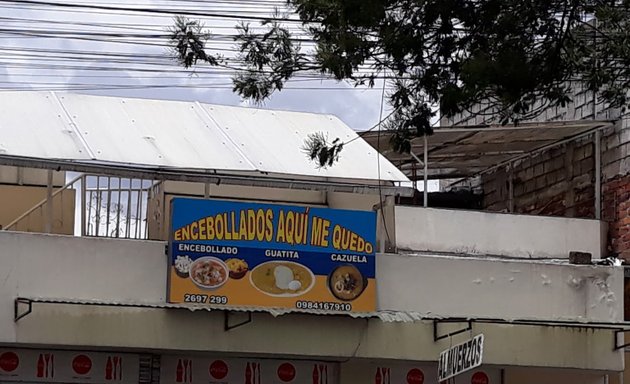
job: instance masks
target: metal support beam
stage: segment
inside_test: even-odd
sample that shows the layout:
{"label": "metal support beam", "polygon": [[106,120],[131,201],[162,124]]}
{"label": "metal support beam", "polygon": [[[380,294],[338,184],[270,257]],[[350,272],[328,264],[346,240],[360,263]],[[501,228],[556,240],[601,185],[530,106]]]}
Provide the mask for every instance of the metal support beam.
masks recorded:
{"label": "metal support beam", "polygon": [[[623,343],[623,340],[625,340],[625,336],[626,332],[630,332],[630,330],[625,329],[627,330],[616,330],[614,333],[614,350],[618,350],[630,346],[630,343]],[[622,335],[621,340],[622,338],[622,344],[619,344],[619,335]]]}
{"label": "metal support beam", "polygon": [[513,165],[514,164],[510,163],[507,168],[508,168],[508,212],[513,213],[514,211],[514,198],[513,177]]}
{"label": "metal support beam", "polygon": [[75,161],[42,159],[34,160],[12,156],[0,155],[0,165],[35,168],[40,169],[52,169],[60,171],[68,171],[101,174],[109,176],[114,176],[150,179],[157,181],[167,180],[230,185],[289,189],[300,190],[336,192],[377,195],[382,194],[388,196],[401,196],[410,197],[414,194],[412,187],[403,187],[392,185],[374,185],[325,180],[298,180],[287,177],[272,176],[257,172],[256,174],[246,175],[225,174],[216,172],[197,172],[190,170],[170,170],[162,168],[134,168],[129,166],[114,164],[98,164],[94,163],[84,164]]}
{"label": "metal support beam", "polygon": [[23,185],[24,183],[24,168],[20,167],[18,167],[17,170],[17,184],[19,185]]}
{"label": "metal support beam", "polygon": [[231,324],[230,323],[230,316],[233,313],[229,311],[225,311],[224,314],[224,331],[227,331],[243,326],[252,322],[252,314],[251,312],[247,312],[247,320],[241,321],[237,323]]}
{"label": "metal support beam", "polygon": [[[412,186],[414,190],[414,194],[416,190],[417,192],[417,170],[416,163],[424,167],[425,163],[424,161],[423,161],[416,155],[411,151],[410,150],[410,155],[415,161],[416,162],[412,164]],[[426,179],[426,168],[425,168],[423,177]],[[426,202],[426,198],[422,201]],[[426,206],[426,203],[424,203],[424,206]],[[425,187],[425,191],[426,189],[426,184]]]}
{"label": "metal support beam", "polygon": [[45,228],[44,233],[52,233],[53,211],[53,170],[49,169],[47,173],[47,194],[45,222]]}
{"label": "metal support beam", "polygon": [[424,162],[416,155],[412,152],[410,152],[410,154],[415,161],[422,166],[424,166]]}
{"label": "metal support beam", "polygon": [[417,190],[417,169],[415,161],[412,165],[412,187],[415,189],[413,190]]}
{"label": "metal support beam", "polygon": [[210,195],[210,185],[209,183],[205,183],[204,186],[204,197],[205,199],[209,199]]}
{"label": "metal support beam", "polygon": [[424,182],[423,193],[423,205],[425,208],[428,207],[428,145],[426,132],[423,136],[423,143],[424,159],[423,163],[424,167],[423,182]]}
{"label": "metal support beam", "polygon": [[[86,237],[87,215],[86,209],[88,209],[87,196],[87,177],[84,173],[81,177],[81,203],[80,208],[81,210],[80,215],[81,225],[81,229],[80,233],[82,237]],[[120,200],[120,194],[119,197]]]}
{"label": "metal support beam", "polygon": [[[28,315],[32,312],[32,300],[21,298],[16,298],[14,301],[14,322],[17,322]],[[26,310],[21,310],[22,306],[26,306]]]}

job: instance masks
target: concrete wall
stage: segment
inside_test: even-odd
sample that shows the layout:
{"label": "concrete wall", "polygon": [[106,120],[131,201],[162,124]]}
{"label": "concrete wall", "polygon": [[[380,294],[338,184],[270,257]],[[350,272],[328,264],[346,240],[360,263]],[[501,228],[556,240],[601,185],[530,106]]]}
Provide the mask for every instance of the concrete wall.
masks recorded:
{"label": "concrete wall", "polygon": [[[377,359],[382,360],[437,361],[439,353],[453,344],[465,341],[469,337],[468,333],[434,342],[432,322],[396,323],[385,323],[378,319],[369,320],[335,316],[286,315],[275,318],[268,314],[253,313],[253,323],[228,331],[224,331],[224,312],[218,312],[108,307],[85,307],[74,305],[36,304],[32,313],[18,322],[15,339],[19,344],[36,345],[54,345],[95,349],[129,349],[201,352],[258,356],[281,355],[279,356],[343,361],[353,358]],[[613,332],[609,330],[596,330],[486,324],[474,324],[473,334],[481,333],[485,335],[484,364],[530,367],[556,367],[618,371],[623,369],[622,352],[611,349]]]}
{"label": "concrete wall", "polygon": [[454,258],[435,256],[405,256],[385,254],[377,258],[378,300],[380,310],[413,311],[435,316],[490,317],[511,319],[526,318],[549,319],[567,319],[599,321],[621,321],[623,317],[623,280],[621,268],[603,268],[591,266],[575,266],[528,262]]}
{"label": "concrete wall", "polygon": [[[622,313],[623,272],[621,268],[560,265],[526,262],[432,256],[410,256],[391,254],[377,255],[378,307],[382,310],[418,312],[434,316],[475,316],[497,318],[567,319],[601,321],[620,321]],[[18,279],[12,296],[67,298],[74,299],[155,303],[165,302],[167,266],[165,243],[106,239],[80,238],[0,232],[0,271],[7,271],[7,277]]]}
{"label": "concrete wall", "polygon": [[417,251],[426,251],[508,256],[522,258],[568,258],[569,251],[579,251],[590,252],[596,260],[604,254],[606,241],[604,224],[594,220],[589,220],[492,213],[472,211],[435,209],[418,207],[396,206],[395,211],[396,244],[398,248]]}
{"label": "concrete wall", "polygon": [[[3,203],[0,206],[0,227],[5,228],[16,219],[46,198],[47,194],[47,188],[36,186],[4,185],[0,185],[0,199]],[[52,229],[51,233],[72,235],[74,233],[75,205],[75,190],[70,189],[58,194],[53,198],[53,214]],[[19,222],[18,226],[10,228],[13,230],[29,232],[44,232],[46,219],[46,205],[35,211]]]}
{"label": "concrete wall", "polygon": [[[0,184],[20,185],[41,186],[46,186],[48,178],[48,171],[44,169],[40,169],[8,166],[0,166]],[[65,172],[53,172],[53,186],[60,187],[65,184]]]}
{"label": "concrete wall", "polygon": [[[253,187],[226,185],[209,185],[209,196],[216,199],[241,200],[275,203],[311,205],[326,205],[326,192],[314,191],[299,191],[286,189]],[[149,220],[148,224],[149,238],[156,240],[166,240],[168,236],[168,225],[170,214],[170,202],[173,197],[179,196],[184,197],[201,198],[205,196],[205,184],[197,183],[166,181],[156,186],[148,200],[148,214]]]}
{"label": "concrete wall", "polygon": [[[227,185],[211,185],[209,189],[209,196],[214,199],[237,200],[244,200],[265,203],[288,204],[295,204],[309,206],[320,206],[339,209],[362,210],[372,210],[373,206],[379,203],[380,199],[378,195],[367,195],[333,192],[292,190],[288,189],[251,187]],[[168,219],[170,215],[170,202],[173,197],[183,196],[184,197],[203,198],[205,194],[205,184],[195,183],[166,181],[158,185],[154,190],[148,201],[148,220],[149,238],[155,240],[166,240],[168,236]]]}
{"label": "concrete wall", "polygon": [[[0,208],[0,228],[6,228],[8,224],[39,203],[46,198],[48,177],[48,170],[40,169],[6,166],[0,166]],[[68,190],[53,199],[53,212],[52,233],[63,234],[73,234],[74,228],[74,190]],[[45,210],[38,210],[22,221],[18,227],[12,227],[13,230],[36,232],[43,232],[45,228]],[[55,190],[65,185],[65,172],[53,172],[52,184]]]}
{"label": "concrete wall", "polygon": [[[254,314],[254,324],[227,332],[223,331],[224,313],[218,312],[48,304],[34,304],[33,312],[17,323],[13,322],[13,300],[17,297],[36,297],[154,303],[165,302],[167,259],[163,242],[104,239],[6,232],[0,232],[0,343],[13,342],[31,345],[61,345],[112,348],[132,348],[250,353],[277,353],[288,356],[304,354],[312,357],[341,358],[356,357],[432,361],[452,342],[448,338],[434,344],[432,322],[400,323],[385,323],[377,319],[366,320],[347,317],[291,315],[275,318],[266,314]],[[588,267],[509,261],[385,254],[377,257],[378,301],[380,310],[415,311],[432,316],[469,316],[619,321],[622,269],[607,267]],[[590,330],[565,328],[486,324],[474,324],[474,333],[484,332],[488,344],[484,362],[507,365],[621,370],[622,366],[622,351],[612,351],[613,332],[609,330]],[[468,334],[453,338],[452,344],[464,340]]]}

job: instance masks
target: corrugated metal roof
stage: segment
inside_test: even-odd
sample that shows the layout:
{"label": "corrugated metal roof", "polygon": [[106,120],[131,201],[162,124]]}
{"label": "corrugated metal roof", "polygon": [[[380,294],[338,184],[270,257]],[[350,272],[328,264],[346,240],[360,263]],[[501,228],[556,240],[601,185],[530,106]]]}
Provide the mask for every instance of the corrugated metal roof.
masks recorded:
{"label": "corrugated metal roof", "polygon": [[419,321],[436,319],[437,317],[415,312],[381,311],[369,312],[352,312],[316,310],[311,310],[292,308],[274,308],[255,306],[228,306],[230,307],[211,305],[177,304],[141,302],[136,301],[94,300],[63,298],[35,297],[19,297],[17,301],[23,302],[82,305],[107,306],[141,308],[172,309],[186,309],[192,311],[224,311],[247,312],[261,312],[270,314],[275,317],[290,314],[299,314],[347,316],[353,318],[377,318],[385,322],[401,322],[406,323]]}
{"label": "corrugated metal roof", "polygon": [[[210,305],[178,304],[141,302],[137,301],[121,301],[109,300],[111,301],[62,298],[34,297],[19,297],[18,301],[28,301],[36,303],[68,304],[106,306],[145,308],[172,309],[186,309],[192,311],[197,311],[201,310],[210,311],[227,311],[225,310],[240,312],[263,312],[268,313],[275,317],[292,313],[299,314],[330,315],[343,315],[355,318],[363,318],[380,317],[378,312],[349,312],[297,309],[298,308],[274,308],[254,306],[230,306],[230,307]],[[397,317],[390,314],[384,317],[388,321],[409,321],[415,317],[411,316]]]}
{"label": "corrugated metal roof", "polygon": [[[516,161],[525,157],[532,153],[543,151],[565,142],[584,137],[598,130],[611,126],[612,121],[578,120],[576,121],[559,121],[524,123],[514,126],[469,126],[441,127],[434,130],[434,134],[427,137],[428,167],[428,178],[443,178],[470,177],[506,164],[511,161]],[[389,148],[388,144],[392,133],[365,132],[360,135],[375,148],[379,147],[384,155],[410,177],[419,179],[423,177],[423,166],[410,154],[396,152]],[[411,140],[411,152],[419,158],[423,158],[424,146],[422,137]]]}
{"label": "corrugated metal roof", "polygon": [[154,165],[177,168],[209,168],[227,170],[254,171],[256,168],[241,154],[216,125],[201,118],[195,109],[200,109],[194,103],[88,96],[84,95],[67,94],[59,95],[59,99],[72,121],[79,129],[96,160],[132,164]]}
{"label": "corrugated metal roof", "polygon": [[340,138],[344,143],[357,137],[356,133],[336,117],[329,115],[266,110],[185,102],[82,95],[65,93],[21,92],[0,92],[0,156],[63,160],[79,163],[113,163],[141,167],[157,167],[175,170],[192,170],[230,172],[236,174],[290,175],[321,179],[332,178],[402,182],[408,181],[406,176],[381,155],[380,162],[380,176],[377,167],[377,151],[360,138],[346,146],[338,163],[327,169],[318,169],[300,149],[307,134],[322,131],[331,139]]}
{"label": "corrugated metal roof", "polygon": [[[274,173],[282,174],[297,173],[310,176],[343,178],[349,175],[358,179],[377,179],[377,151],[363,140],[358,138],[358,134],[333,115],[275,111],[202,104],[203,108],[240,148],[252,162],[255,167]],[[331,139],[339,138],[344,142],[353,141],[343,149],[339,160],[334,166],[324,170],[315,168],[312,162],[306,161],[304,152],[300,150],[307,134],[321,131]],[[381,178],[390,181],[408,181],[397,168],[388,161],[381,165]],[[381,162],[386,159],[381,155]]]}
{"label": "corrugated metal roof", "polygon": [[57,101],[49,94],[12,92],[10,93],[2,93],[0,104],[0,155],[14,155],[28,157],[53,158],[55,159],[64,158],[85,160],[90,159],[90,155],[84,146],[71,123],[66,117]]}

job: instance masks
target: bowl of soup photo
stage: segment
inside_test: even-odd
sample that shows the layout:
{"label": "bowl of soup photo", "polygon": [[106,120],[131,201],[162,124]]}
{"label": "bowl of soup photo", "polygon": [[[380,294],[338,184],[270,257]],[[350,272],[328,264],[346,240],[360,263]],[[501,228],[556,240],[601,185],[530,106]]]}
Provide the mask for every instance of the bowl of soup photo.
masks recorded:
{"label": "bowl of soup photo", "polygon": [[368,279],[363,276],[359,270],[359,269],[352,265],[341,265],[334,269],[328,277],[327,283],[330,291],[337,299],[344,301],[350,301],[354,300],[360,296],[368,285]]}
{"label": "bowl of soup photo", "polygon": [[228,267],[226,265],[222,260],[214,257],[202,257],[195,260],[190,266],[189,275],[194,284],[203,289],[215,289],[220,287],[226,283],[228,279],[229,273]]}

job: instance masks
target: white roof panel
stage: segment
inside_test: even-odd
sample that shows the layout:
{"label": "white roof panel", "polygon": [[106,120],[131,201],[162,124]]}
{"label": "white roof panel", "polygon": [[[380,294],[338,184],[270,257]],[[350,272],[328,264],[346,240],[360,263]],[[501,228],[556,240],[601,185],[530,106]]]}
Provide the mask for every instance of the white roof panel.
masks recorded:
{"label": "white roof panel", "polygon": [[[281,175],[303,177],[365,180],[408,181],[406,176],[340,120],[332,115],[277,111],[186,102],[83,95],[64,93],[22,92],[0,92],[0,155],[86,162],[116,163],[139,167],[159,167],[174,170],[211,170],[244,174]],[[323,131],[332,140],[338,138],[347,144],[342,151],[339,162],[330,168],[320,169],[301,149],[307,134]],[[377,167],[377,155],[380,159],[380,176]]]}
{"label": "white roof panel", "polygon": [[1,94],[0,107],[0,155],[29,157],[53,159],[90,159],[89,155],[69,120],[62,110],[54,95],[50,93],[20,92],[7,92]]}
{"label": "white roof panel", "polygon": [[[331,115],[269,110],[202,104],[212,118],[234,141],[259,170],[271,173],[305,175],[319,177],[329,177],[340,178],[349,177],[359,179],[378,179],[377,164],[377,156],[380,156],[381,179],[392,181],[407,181],[406,177],[392,164],[339,119]],[[322,131],[331,141],[337,138],[348,144],[342,150],[339,161],[333,167],[319,168],[308,158],[302,149],[306,135]]]}
{"label": "white roof panel", "polygon": [[255,170],[215,125],[207,123],[199,115],[199,107],[193,103],[187,102],[105,97],[71,94],[62,94],[59,98],[72,119],[78,127],[93,153],[96,160],[131,164],[152,165],[166,167],[250,171]]}

